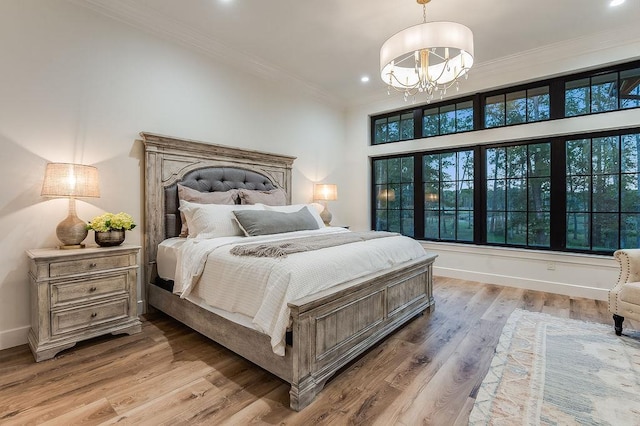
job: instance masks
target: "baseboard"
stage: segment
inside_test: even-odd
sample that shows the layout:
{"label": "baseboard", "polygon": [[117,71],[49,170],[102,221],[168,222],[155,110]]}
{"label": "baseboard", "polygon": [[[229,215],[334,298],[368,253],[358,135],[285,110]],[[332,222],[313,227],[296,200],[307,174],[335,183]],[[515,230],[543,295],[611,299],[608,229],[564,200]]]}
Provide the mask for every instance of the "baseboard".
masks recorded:
{"label": "baseboard", "polygon": [[30,326],[21,327],[9,330],[1,331],[0,334],[0,350],[6,349],[17,346],[25,344],[28,342],[27,337]]}
{"label": "baseboard", "polygon": [[[6,349],[28,343],[27,337],[30,326],[23,326],[15,329],[0,331],[0,350]],[[137,310],[139,316],[144,312],[144,301],[140,300],[137,303]]]}
{"label": "baseboard", "polygon": [[573,297],[580,297],[604,301],[608,300],[608,290],[604,289],[563,283],[531,279],[525,278],[457,269],[434,266],[434,275],[465,280],[481,282],[491,284],[527,289],[565,295]]}

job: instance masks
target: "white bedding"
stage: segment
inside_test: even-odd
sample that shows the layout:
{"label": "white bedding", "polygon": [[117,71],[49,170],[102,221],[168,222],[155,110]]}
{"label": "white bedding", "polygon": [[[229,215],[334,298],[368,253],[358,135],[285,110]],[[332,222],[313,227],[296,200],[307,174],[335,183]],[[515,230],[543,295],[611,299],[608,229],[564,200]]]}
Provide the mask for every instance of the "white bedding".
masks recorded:
{"label": "white bedding", "polygon": [[187,299],[200,299],[215,308],[252,318],[253,328],[270,336],[274,354],[285,355],[285,335],[290,318],[290,312],[287,303],[343,282],[363,276],[414,259],[426,256],[424,249],[416,240],[401,236],[375,239],[312,251],[292,254],[285,258],[260,258],[248,256],[236,256],[229,253],[234,244],[279,240],[317,234],[350,232],[342,228],[327,227],[322,229],[256,237],[226,237],[211,239],[201,239],[195,238],[183,239],[181,244],[168,242],[168,246],[178,247],[174,286],[174,292]]}
{"label": "white bedding", "polygon": [[158,245],[158,249],[156,257],[157,271],[159,277],[165,280],[174,280],[178,253],[179,248],[183,245],[187,238],[178,237],[174,237],[165,240],[160,244]]}

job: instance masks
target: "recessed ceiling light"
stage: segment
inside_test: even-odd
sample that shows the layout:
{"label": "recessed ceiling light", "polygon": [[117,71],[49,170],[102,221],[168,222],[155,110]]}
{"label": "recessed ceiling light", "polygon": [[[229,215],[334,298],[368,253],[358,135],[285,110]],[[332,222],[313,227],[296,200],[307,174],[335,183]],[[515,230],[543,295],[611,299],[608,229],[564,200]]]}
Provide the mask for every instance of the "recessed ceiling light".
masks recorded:
{"label": "recessed ceiling light", "polygon": [[360,80],[361,80],[361,82],[365,83],[369,82],[369,76],[362,76]]}
{"label": "recessed ceiling light", "polygon": [[625,0],[611,0],[609,5],[612,7],[618,6],[624,3]]}

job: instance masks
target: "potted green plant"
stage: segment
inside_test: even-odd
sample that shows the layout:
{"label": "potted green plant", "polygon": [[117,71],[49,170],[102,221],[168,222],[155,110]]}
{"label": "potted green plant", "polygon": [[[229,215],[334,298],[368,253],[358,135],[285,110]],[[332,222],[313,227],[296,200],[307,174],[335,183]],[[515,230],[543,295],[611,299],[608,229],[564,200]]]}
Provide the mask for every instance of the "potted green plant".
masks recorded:
{"label": "potted green plant", "polygon": [[136,225],[132,216],[126,213],[121,212],[116,214],[111,213],[107,213],[94,217],[87,225],[87,229],[95,231],[95,241],[99,246],[104,247],[116,246],[122,244],[125,239],[125,231],[134,229]]}

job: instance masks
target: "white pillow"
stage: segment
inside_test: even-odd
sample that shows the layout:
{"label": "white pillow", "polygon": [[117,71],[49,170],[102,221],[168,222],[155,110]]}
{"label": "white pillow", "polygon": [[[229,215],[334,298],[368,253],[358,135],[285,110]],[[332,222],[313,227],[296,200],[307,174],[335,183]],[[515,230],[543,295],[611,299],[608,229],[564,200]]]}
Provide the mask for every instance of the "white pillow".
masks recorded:
{"label": "white pillow", "polygon": [[180,200],[180,211],[185,214],[186,220],[189,225],[189,238],[212,238],[232,236],[243,236],[244,234],[235,219],[233,212],[235,210],[264,210],[264,206],[260,204],[254,205],[234,205],[202,204],[192,203],[184,200]]}
{"label": "white pillow", "polygon": [[[178,191],[178,199],[200,204],[218,204],[235,205],[235,199],[238,198],[238,190],[232,189],[225,192],[203,192],[178,184],[177,183]],[[187,237],[189,233],[188,230],[188,225],[183,212],[180,215],[182,224],[181,231],[179,235],[181,237]]]}
{"label": "white pillow", "polygon": [[320,212],[322,212],[324,208],[323,204],[315,203],[311,203],[309,204],[302,204],[279,206],[275,206],[263,205],[264,209],[269,210],[287,213],[291,213],[296,212],[306,206],[318,224],[318,228],[324,228],[325,224],[320,216]]}

